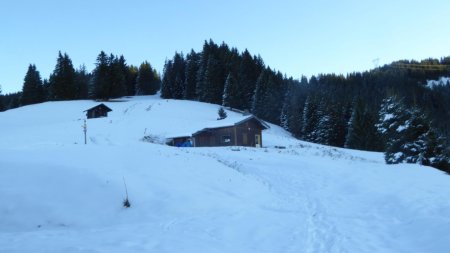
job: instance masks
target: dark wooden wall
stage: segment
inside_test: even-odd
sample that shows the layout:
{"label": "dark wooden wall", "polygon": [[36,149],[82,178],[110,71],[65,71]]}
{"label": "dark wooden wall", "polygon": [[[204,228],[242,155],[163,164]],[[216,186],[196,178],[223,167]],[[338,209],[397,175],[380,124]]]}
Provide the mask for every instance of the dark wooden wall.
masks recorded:
{"label": "dark wooden wall", "polygon": [[92,118],[107,117],[108,112],[105,108],[101,107],[97,107],[87,111],[87,119]]}
{"label": "dark wooden wall", "polygon": [[[255,135],[260,135],[260,144],[262,147],[262,130],[260,124],[253,120],[249,120],[238,125],[234,126],[219,128],[215,128],[202,131],[198,133],[194,136],[194,145],[197,147],[225,146],[244,146],[255,147]],[[224,142],[224,136],[230,137],[229,142]]]}
{"label": "dark wooden wall", "polygon": [[[260,125],[254,121],[248,121],[236,126],[237,132],[236,130],[237,144],[239,146],[248,146],[255,147],[255,135],[259,135],[261,140],[260,146],[261,145],[262,147],[262,131]],[[247,143],[245,143],[245,139],[247,139]],[[247,137],[244,136],[246,135]]]}
{"label": "dark wooden wall", "polygon": [[[230,146],[234,145],[234,128],[232,127],[228,127],[224,128],[218,128],[200,132],[199,134],[195,135],[195,146],[198,147],[222,146]],[[227,142],[223,142],[223,138],[225,136],[229,136],[231,141]]]}

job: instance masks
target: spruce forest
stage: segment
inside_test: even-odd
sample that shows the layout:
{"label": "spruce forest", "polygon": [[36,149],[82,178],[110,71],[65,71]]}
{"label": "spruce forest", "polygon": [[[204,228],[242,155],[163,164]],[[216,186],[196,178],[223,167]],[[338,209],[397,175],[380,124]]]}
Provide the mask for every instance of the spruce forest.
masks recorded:
{"label": "spruce forest", "polygon": [[[60,100],[89,99],[106,100],[125,96],[142,95],[154,95],[159,91],[162,98],[200,101],[249,112],[262,119],[281,126],[290,132],[298,139],[332,146],[371,151],[384,151],[386,163],[417,163],[434,167],[450,173],[449,157],[450,131],[450,82],[443,77],[450,77],[450,57],[417,61],[402,60],[367,71],[350,73],[346,75],[328,74],[319,74],[310,78],[302,77],[298,80],[287,76],[265,64],[261,57],[253,55],[247,50],[240,52],[224,43],[218,45],[211,40],[205,42],[201,52],[175,53],[172,59],[166,61],[161,77],[148,61],[136,66],[127,64],[124,57],[102,52],[97,56],[94,70],[90,74],[84,66],[75,69],[69,56],[60,52],[53,73],[43,80],[35,65],[30,64],[25,76],[22,91],[17,93],[0,95],[0,111],[40,102]],[[439,80],[434,82],[430,86],[430,80]]]}

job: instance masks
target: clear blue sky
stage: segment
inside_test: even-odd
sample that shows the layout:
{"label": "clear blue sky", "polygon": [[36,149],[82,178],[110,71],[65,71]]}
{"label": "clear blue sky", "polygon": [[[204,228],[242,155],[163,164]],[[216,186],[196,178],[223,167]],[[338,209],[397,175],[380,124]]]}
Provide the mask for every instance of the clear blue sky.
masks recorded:
{"label": "clear blue sky", "polygon": [[34,63],[44,79],[54,70],[58,51],[67,52],[76,67],[84,63],[89,71],[93,69],[96,57],[101,50],[118,55],[123,54],[129,64],[138,65],[146,59],[161,73],[166,58],[172,58],[175,51],[187,53],[192,49],[200,51],[204,41],[211,38],[217,43],[225,42],[232,47],[236,47],[241,51],[246,48],[253,54],[260,54],[267,65],[295,78],[323,73],[344,73],[367,70],[374,67],[373,60],[378,58],[380,65],[401,59],[422,59],[430,57],[437,58],[450,55],[450,0],[366,0],[311,0],[307,1],[297,0],[234,0],[220,1],[208,0],[162,1],[140,0],[80,0],[76,1],[54,0],[6,0],[0,2],[0,83],[4,93],[20,91],[28,65]]}

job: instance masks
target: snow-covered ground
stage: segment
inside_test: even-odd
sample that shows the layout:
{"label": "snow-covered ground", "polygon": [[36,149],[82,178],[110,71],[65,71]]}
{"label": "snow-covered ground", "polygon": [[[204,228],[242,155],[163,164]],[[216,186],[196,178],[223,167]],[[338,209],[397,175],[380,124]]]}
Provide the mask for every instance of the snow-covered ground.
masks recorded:
{"label": "snow-covered ground", "polygon": [[[51,102],[24,107],[0,113],[0,252],[31,252],[35,253],[68,252],[210,252],[358,252],[450,252],[450,176],[431,168],[415,165],[385,165],[381,153],[332,148],[296,140],[279,127],[273,125],[262,133],[264,148],[179,148],[142,141],[142,137],[149,135],[162,142],[165,137],[190,133],[215,123],[219,106],[188,101],[164,100],[154,96],[126,98],[121,102],[104,103],[113,109],[108,118],[87,120],[88,145],[84,145],[83,128],[84,110],[98,104],[92,101]],[[131,208],[123,208],[122,203],[125,197],[124,178],[127,185]],[[230,120],[243,116],[233,112],[227,112]]]}
{"label": "snow-covered ground", "polygon": [[450,77],[441,77],[440,79],[436,80],[427,80],[427,82],[426,87],[430,88],[430,89],[436,86],[441,86],[448,85],[450,82]]}

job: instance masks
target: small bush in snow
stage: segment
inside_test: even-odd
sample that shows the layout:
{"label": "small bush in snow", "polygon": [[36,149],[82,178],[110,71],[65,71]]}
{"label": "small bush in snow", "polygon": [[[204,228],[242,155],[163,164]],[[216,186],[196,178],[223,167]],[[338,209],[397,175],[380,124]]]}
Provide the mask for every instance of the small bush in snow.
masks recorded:
{"label": "small bush in snow", "polygon": [[128,199],[128,197],[124,199],[123,204],[123,205],[125,208],[129,208],[131,205]]}
{"label": "small bush in snow", "polygon": [[127,186],[125,181],[125,177],[123,177],[124,186],[125,186],[126,197],[123,201],[123,205],[125,208],[129,208],[131,205],[128,198],[128,193]]}
{"label": "small bush in snow", "polygon": [[218,111],[219,118],[216,120],[221,120],[226,118],[227,116],[227,114],[223,108],[224,107],[220,107]]}

